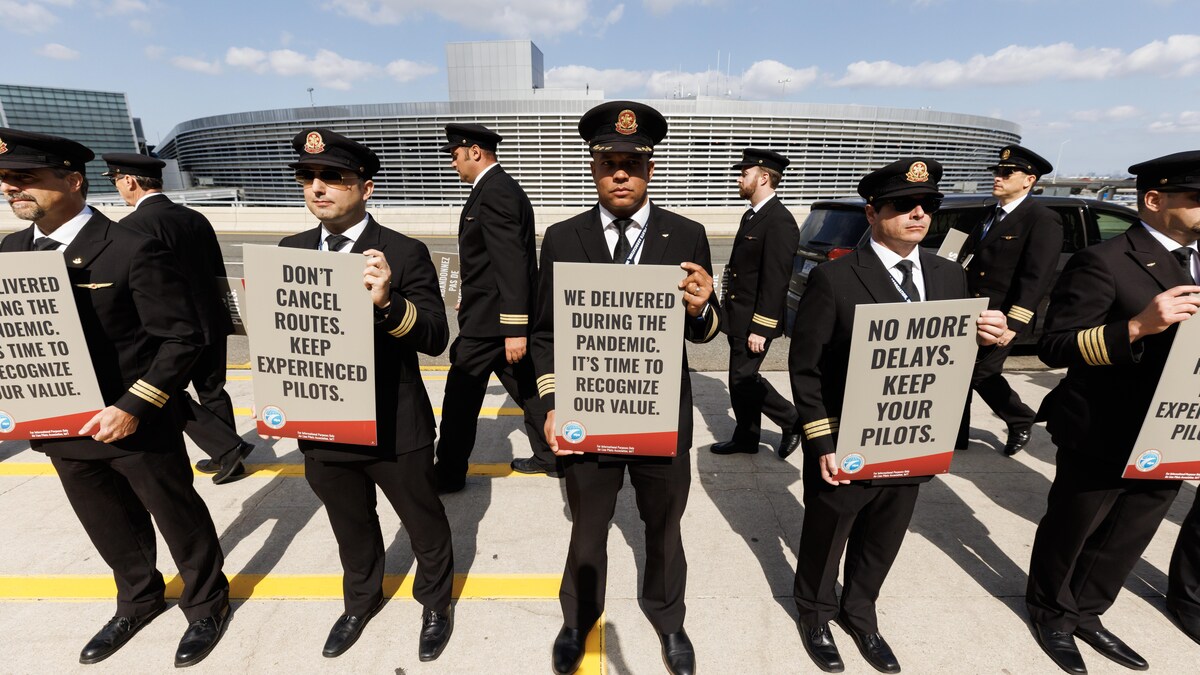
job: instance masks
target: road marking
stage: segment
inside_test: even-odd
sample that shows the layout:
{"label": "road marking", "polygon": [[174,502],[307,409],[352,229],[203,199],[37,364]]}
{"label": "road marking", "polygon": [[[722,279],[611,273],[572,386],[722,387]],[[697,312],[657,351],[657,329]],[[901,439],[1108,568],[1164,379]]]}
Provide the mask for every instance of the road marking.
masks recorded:
{"label": "road marking", "polygon": [[[304,465],[300,463],[251,463],[246,465],[247,477],[259,478],[288,477],[304,477]],[[50,462],[0,462],[0,477],[41,477],[58,475]],[[472,476],[492,478],[521,477],[546,477],[545,474],[525,474],[513,471],[509,463],[475,463],[468,466],[468,475]],[[193,470],[195,476],[210,476],[197,471]]]}

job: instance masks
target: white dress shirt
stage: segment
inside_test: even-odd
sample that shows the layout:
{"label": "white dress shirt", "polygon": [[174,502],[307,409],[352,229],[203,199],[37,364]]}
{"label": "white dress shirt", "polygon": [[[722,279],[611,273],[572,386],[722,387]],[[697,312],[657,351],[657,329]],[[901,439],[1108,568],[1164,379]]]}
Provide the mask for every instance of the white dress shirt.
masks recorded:
{"label": "white dress shirt", "polygon": [[[349,238],[350,242],[346,244],[337,252],[342,253],[351,253],[353,248],[357,241],[362,235],[370,217],[365,217],[360,222],[340,234]],[[325,240],[331,234],[322,223],[320,234],[320,246],[318,250],[325,251],[329,250]]]}
{"label": "white dress shirt", "polygon": [[[1172,252],[1177,249],[1183,246],[1166,235],[1152,227],[1143,221],[1142,225],[1168,252]],[[1200,252],[1198,249],[1197,242],[1192,242],[1186,246],[1194,251],[1190,259],[1192,276],[1196,279],[1200,279],[1200,274],[1197,273],[1200,268]]]}
{"label": "white dress shirt", "polygon": [[[626,228],[625,234],[634,255],[633,260],[635,264],[640,261],[641,253],[645,246],[645,238],[643,238],[642,245],[634,248],[639,236],[647,225],[650,209],[650,202],[648,198],[641,208],[631,217],[633,222]],[[614,250],[619,236],[618,230],[614,223],[617,217],[607,210],[603,205],[599,205],[600,216],[604,234],[610,254]]]}
{"label": "white dress shirt", "polygon": [[58,228],[50,235],[43,234],[39,226],[34,228],[34,247],[43,238],[49,237],[60,243],[58,250],[65,250],[73,241],[83,227],[93,215],[93,211],[85,204],[81,212]]}
{"label": "white dress shirt", "polygon": [[904,275],[895,265],[902,260],[909,260],[913,263],[912,274],[912,280],[920,296],[909,301],[924,301],[925,287],[920,259],[920,246],[915,246],[908,256],[903,257],[879,243],[872,238],[870,242],[872,249],[882,262],[895,281],[898,291]]}

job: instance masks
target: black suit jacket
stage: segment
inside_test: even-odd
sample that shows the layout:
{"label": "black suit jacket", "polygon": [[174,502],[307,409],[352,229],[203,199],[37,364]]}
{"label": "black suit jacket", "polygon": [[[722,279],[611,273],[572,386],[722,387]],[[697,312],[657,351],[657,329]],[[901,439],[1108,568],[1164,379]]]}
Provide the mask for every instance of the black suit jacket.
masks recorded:
{"label": "black suit jacket", "polygon": [[[536,314],[530,339],[540,396],[550,409],[554,407],[554,351],[553,316],[554,262],[612,263],[612,253],[605,240],[598,206],[552,226],[547,230],[542,243]],[[677,265],[683,262],[693,262],[703,266],[711,274],[711,255],[705,231],[701,224],[660,208],[652,204],[639,265]],[[685,349],[681,378],[677,455],[688,452],[692,443],[692,397]],[[709,342],[716,335],[721,321],[719,305],[715,297],[710,300],[709,310],[703,317],[685,319],[685,339],[697,343]],[[686,275],[680,269],[681,279]]]}
{"label": "black suit jacket", "polygon": [[135,210],[120,221],[121,225],[162,240],[176,257],[188,282],[192,296],[207,343],[211,344],[232,334],[233,326],[229,312],[222,300],[216,278],[226,276],[221,249],[212,226],[202,214],[173,202],[166,195],[156,194],[145,199]]}
{"label": "black suit jacket", "polygon": [[[137,432],[109,445],[85,437],[30,441],[33,448],[54,456],[84,459],[112,457],[134,452],[178,449],[186,403],[175,394],[185,385],[187,376],[204,342],[183,275],[179,272],[173,256],[162,242],[118,225],[93,208],[93,215],[64,252],[75,302],[104,402],[139,418]],[[18,252],[31,250],[33,226],[8,235],[0,244],[0,252]]]}
{"label": "black suit jacket", "polygon": [[[794,399],[805,438],[804,451],[806,456],[805,485],[833,489],[821,480],[815,461],[820,455],[835,453],[840,415],[842,411],[855,310],[859,304],[904,302],[889,272],[870,245],[865,244],[846,256],[818,265],[812,272],[798,306],[789,355],[789,368]],[[920,249],[920,258],[926,301],[964,298],[968,296],[966,279],[960,265]],[[871,482],[876,484],[921,482],[929,480],[929,476]]]}
{"label": "black suit jacket", "polygon": [[1009,328],[1019,333],[1032,322],[1039,305],[1050,286],[1063,247],[1063,231],[1060,216],[1052,210],[1036,202],[1030,195],[999,223],[993,224],[981,241],[983,222],[975,228],[964,245],[958,260],[964,260],[968,254],[974,256],[967,267],[968,288],[973,297],[988,297],[990,308],[1006,313]]}
{"label": "black suit jacket", "polygon": [[775,195],[748,221],[743,221],[736,235],[726,272],[728,276],[725,299],[722,305],[726,315],[725,331],[732,337],[743,339],[751,332],[767,338],[775,338],[783,334],[783,320],[794,255],[799,242],[799,229],[793,216]]}
{"label": "black suit jacket", "polygon": [[461,306],[458,316],[461,334],[468,337],[527,336],[537,277],[534,214],[530,201],[518,183],[498,165],[484,175],[473,189],[461,212],[459,230],[459,249],[461,272]]}
{"label": "black suit jacket", "polygon": [[1129,343],[1128,320],[1142,311],[1156,295],[1172,287],[1189,283],[1176,259],[1139,222],[1123,234],[1075,253],[1052,291],[1044,332],[1039,342],[1039,357],[1050,367],[1068,367],[1067,374],[1044,399],[1038,414],[1060,449],[1085,454],[1097,474],[1119,479],[1140,429],[1178,327]]}
{"label": "black suit jacket", "polygon": [[[419,370],[418,352],[436,356],[445,349],[449,333],[436,273],[426,244],[379,225],[371,216],[366,228],[351,250],[355,254],[374,248],[382,252],[391,270],[391,304],[386,315],[376,317],[374,336],[374,366],[377,431],[377,446],[366,446],[303,440],[297,441],[302,452],[324,460],[345,461],[368,459],[388,459],[429,446],[434,442],[435,424],[431,404]],[[279,246],[317,250],[321,244],[319,227],[284,238]],[[364,290],[363,302],[371,302]]]}

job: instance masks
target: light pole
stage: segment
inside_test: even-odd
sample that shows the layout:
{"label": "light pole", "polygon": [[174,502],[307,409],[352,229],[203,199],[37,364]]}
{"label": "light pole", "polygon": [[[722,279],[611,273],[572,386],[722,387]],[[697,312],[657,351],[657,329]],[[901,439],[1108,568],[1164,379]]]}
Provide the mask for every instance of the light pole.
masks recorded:
{"label": "light pole", "polygon": [[315,102],[313,97],[314,87],[307,87],[307,91],[310,97],[310,106],[315,108]]}
{"label": "light pole", "polygon": [[1061,161],[1062,152],[1065,145],[1070,142],[1071,139],[1066,139],[1060,143],[1058,153],[1055,164],[1054,171],[1052,178],[1052,184],[1057,184],[1057,176],[1059,169],[1059,165]]}
{"label": "light pole", "polygon": [[787,78],[776,81],[781,84],[781,97],[786,97],[786,84],[791,82],[791,78]]}

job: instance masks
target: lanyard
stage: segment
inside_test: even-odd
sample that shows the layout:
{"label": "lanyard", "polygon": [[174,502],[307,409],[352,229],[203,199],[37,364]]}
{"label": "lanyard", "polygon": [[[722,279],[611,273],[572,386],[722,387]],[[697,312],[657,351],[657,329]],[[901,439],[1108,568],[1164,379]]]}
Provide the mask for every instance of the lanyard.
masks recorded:
{"label": "lanyard", "polygon": [[905,302],[914,302],[913,298],[906,293],[903,289],[900,284],[891,273],[889,269],[887,272],[888,277],[902,296]]}
{"label": "lanyard", "polygon": [[[636,264],[636,258],[643,244],[649,224],[648,223],[640,229],[639,235],[632,247],[623,264]],[[624,236],[623,233],[618,232],[618,236]]]}

